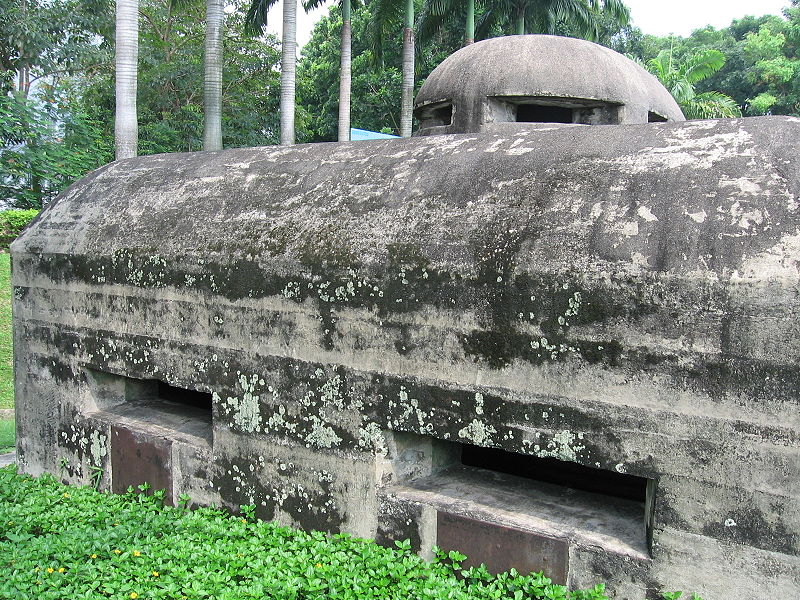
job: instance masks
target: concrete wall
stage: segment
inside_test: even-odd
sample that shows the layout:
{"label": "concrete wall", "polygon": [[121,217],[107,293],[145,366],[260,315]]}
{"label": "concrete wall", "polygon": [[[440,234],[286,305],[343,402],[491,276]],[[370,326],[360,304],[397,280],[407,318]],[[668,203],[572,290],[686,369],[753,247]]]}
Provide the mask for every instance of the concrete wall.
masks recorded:
{"label": "concrete wall", "polygon": [[[567,581],[578,586],[605,580],[620,598],[654,598],[660,589],[695,589],[707,600],[796,596],[800,579],[798,368],[799,119],[772,118],[531,131],[505,135],[470,135],[153,156],[111,163],[67,189],[12,246],[18,454],[25,473],[53,472],[74,483],[101,476],[101,485],[119,490],[140,476],[159,476],[175,502],[182,493],[199,503],[256,504],[259,517],[386,540],[409,538],[424,551],[437,540],[437,513],[457,513],[561,542],[568,553]],[[577,525],[531,505],[523,512],[498,508],[520,490],[499,475],[468,487],[445,476],[460,443],[494,447],[656,480],[652,548],[589,522],[585,507],[575,515]],[[213,394],[213,414],[172,408],[154,398],[149,379]],[[144,455],[137,473],[125,468],[128,451]]]}

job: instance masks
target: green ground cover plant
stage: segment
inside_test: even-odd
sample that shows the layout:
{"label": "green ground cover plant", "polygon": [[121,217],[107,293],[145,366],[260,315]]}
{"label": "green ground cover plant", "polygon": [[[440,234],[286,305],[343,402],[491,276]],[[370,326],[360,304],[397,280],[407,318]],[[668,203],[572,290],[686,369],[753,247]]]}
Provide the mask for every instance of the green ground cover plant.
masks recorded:
{"label": "green ground cover plant", "polygon": [[491,576],[484,567],[461,570],[460,562],[466,557],[456,552],[438,552],[435,561],[429,563],[412,553],[406,540],[389,549],[345,534],[331,535],[297,530],[253,519],[254,507],[244,507],[238,516],[213,508],[186,509],[188,498],[177,508],[162,505],[163,491],[149,496],[131,491],[125,495],[104,494],[89,487],[65,486],[49,475],[34,478],[17,474],[13,465],[0,470],[0,600],[93,598],[195,600],[199,599],[352,600],[384,599],[515,600],[606,600],[603,584],[588,590],[566,590],[539,573],[523,576],[513,571]]}

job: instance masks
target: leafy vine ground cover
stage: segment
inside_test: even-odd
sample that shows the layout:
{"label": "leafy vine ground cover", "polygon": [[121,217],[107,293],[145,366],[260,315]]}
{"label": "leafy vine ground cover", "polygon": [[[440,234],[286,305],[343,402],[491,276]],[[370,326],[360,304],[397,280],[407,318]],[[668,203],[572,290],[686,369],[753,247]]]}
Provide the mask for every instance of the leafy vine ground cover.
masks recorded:
{"label": "leafy vine ground cover", "polygon": [[163,506],[158,492],[153,496],[131,493],[121,496],[96,492],[93,488],[66,486],[47,474],[37,479],[17,474],[11,466],[0,471],[0,599],[94,598],[191,600],[205,598],[228,600],[249,598],[290,600],[311,599],[433,599],[474,600],[501,598],[519,600],[531,598],[589,600],[606,599],[602,584],[591,590],[570,592],[539,574],[522,576],[514,572],[492,576],[484,569],[460,570],[458,553],[442,554],[431,564],[412,553],[406,541],[393,550],[343,534],[330,536],[319,532],[306,532],[252,519],[252,507],[244,507],[240,517],[210,507],[193,510]]}
{"label": "leafy vine ground cover", "polygon": [[408,542],[396,542],[396,548],[388,548],[344,534],[332,535],[283,527],[252,518],[254,507],[243,507],[239,516],[217,509],[162,506],[163,491],[149,496],[131,491],[125,495],[104,494],[89,487],[65,486],[48,474],[37,478],[17,474],[13,466],[0,469],[0,600],[115,598],[119,600],[154,599],[185,600],[213,599],[336,600],[403,599],[447,600],[534,599],[561,600],[607,600],[603,585],[571,592],[540,574],[523,576],[513,571],[492,576],[483,567],[461,570],[460,562],[466,557],[456,552],[439,552],[432,563],[412,553]]}

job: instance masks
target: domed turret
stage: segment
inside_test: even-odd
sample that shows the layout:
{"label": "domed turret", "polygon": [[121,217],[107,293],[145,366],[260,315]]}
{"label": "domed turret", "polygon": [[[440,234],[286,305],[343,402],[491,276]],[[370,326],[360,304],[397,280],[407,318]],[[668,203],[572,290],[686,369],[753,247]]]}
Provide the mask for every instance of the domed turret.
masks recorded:
{"label": "domed turret", "polygon": [[605,47],[584,40],[546,35],[526,35],[492,38],[463,48],[446,59],[431,73],[415,99],[415,115],[420,122],[418,135],[499,131],[545,123],[580,124],[625,124],[685,120],[682,112],[670,94],[656,78],[630,59]]}

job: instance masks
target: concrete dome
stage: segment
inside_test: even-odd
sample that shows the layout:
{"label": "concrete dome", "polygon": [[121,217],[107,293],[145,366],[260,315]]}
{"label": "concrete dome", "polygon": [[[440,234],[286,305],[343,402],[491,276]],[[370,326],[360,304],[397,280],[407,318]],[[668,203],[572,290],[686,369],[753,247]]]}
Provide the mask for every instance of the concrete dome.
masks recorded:
{"label": "concrete dome", "polygon": [[651,121],[683,121],[684,117],[679,107],[667,90],[656,78],[632,60],[608,48],[581,39],[544,35],[494,37],[463,48],[448,57],[430,74],[416,98],[415,113],[420,122],[419,135],[506,130],[535,123],[614,124],[645,123]]}

